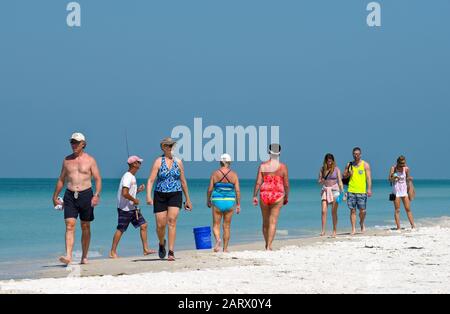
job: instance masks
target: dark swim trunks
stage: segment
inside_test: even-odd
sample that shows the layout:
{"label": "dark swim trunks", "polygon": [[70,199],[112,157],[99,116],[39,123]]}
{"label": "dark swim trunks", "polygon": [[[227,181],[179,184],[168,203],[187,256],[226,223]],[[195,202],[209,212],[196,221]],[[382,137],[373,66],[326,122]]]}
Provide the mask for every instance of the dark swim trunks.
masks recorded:
{"label": "dark swim trunks", "polygon": [[67,189],[64,196],[64,219],[73,218],[77,220],[79,215],[81,221],[90,222],[94,221],[94,209],[91,204],[93,196],[93,189],[89,189],[79,192],[73,192]]}
{"label": "dark swim trunks", "polygon": [[133,228],[138,228],[147,223],[146,222],[146,221],[141,213],[136,214],[136,210],[128,211],[124,211],[120,209],[118,209],[118,223],[117,230],[121,231],[123,233],[126,231],[130,223],[135,227]]}

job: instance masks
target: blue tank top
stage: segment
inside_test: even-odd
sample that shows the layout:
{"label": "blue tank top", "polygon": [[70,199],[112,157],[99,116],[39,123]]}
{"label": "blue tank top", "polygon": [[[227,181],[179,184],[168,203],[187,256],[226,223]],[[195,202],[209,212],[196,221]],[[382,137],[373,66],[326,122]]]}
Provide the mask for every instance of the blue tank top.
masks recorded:
{"label": "blue tank top", "polygon": [[180,169],[177,162],[175,157],[171,170],[169,170],[166,161],[166,159],[163,155],[162,159],[161,166],[158,173],[158,177],[155,191],[160,192],[166,193],[177,192],[182,192],[182,187],[180,178],[181,174]]}

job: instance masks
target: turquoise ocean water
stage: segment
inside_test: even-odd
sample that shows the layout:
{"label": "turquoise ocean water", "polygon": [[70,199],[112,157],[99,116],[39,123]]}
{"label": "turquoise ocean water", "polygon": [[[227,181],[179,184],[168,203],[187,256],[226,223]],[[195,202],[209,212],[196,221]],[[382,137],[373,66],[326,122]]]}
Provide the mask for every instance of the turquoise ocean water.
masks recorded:
{"label": "turquoise ocean water", "polygon": [[[54,260],[64,252],[64,235],[65,229],[63,213],[53,209],[51,199],[56,180],[52,179],[0,179],[0,279],[6,279],[10,277],[20,277],[14,267],[24,261],[43,260]],[[315,236],[319,234],[321,225],[320,194],[320,186],[313,180],[291,180],[290,204],[282,209],[278,227],[279,233],[277,240],[289,237]],[[116,197],[119,179],[106,179],[100,205],[95,210],[96,218],[92,225],[91,258],[103,258],[108,256],[113,235],[117,224]],[[194,209],[191,213],[181,211],[178,222],[176,250],[195,249],[193,227],[208,226],[212,223],[211,210],[206,207],[206,191],[209,181],[200,179],[188,181]],[[450,181],[434,180],[415,181],[417,199],[411,204],[416,219],[450,216]],[[242,180],[242,213],[233,217],[231,244],[258,241],[262,241],[260,208],[251,205],[254,180]],[[391,189],[385,180],[374,181],[374,196],[369,200],[367,222],[368,227],[381,226],[394,226],[393,205],[387,200]],[[119,255],[124,256],[139,256],[142,251],[138,232],[130,225],[119,246]],[[157,243],[153,210],[150,206],[142,206],[144,216],[150,224],[149,239],[151,247],[155,248]],[[339,212],[339,230],[348,230],[350,225],[348,207],[342,203]],[[78,225],[75,249],[77,255],[80,251],[80,230]],[[410,226],[402,209],[402,226]],[[328,231],[331,231],[331,211],[329,211]],[[141,203],[145,202],[145,194],[140,194]],[[146,180],[137,180],[142,184]]]}

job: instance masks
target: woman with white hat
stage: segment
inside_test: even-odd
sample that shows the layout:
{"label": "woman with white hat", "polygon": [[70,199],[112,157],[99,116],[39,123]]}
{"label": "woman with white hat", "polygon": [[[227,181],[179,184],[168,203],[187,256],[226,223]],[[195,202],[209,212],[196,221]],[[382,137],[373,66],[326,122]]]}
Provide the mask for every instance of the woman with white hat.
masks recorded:
{"label": "woman with white hat", "polygon": [[223,154],[220,158],[220,168],[212,173],[207,194],[207,207],[212,208],[213,220],[213,231],[216,242],[214,250],[215,252],[219,252],[221,244],[220,229],[221,223],[223,219],[223,251],[228,253],[228,246],[230,238],[231,228],[231,221],[234,211],[234,207],[236,207],[236,213],[240,214],[240,189],[238,175],[230,169],[231,163],[231,156],[228,154]]}
{"label": "woman with white hat", "polygon": [[[258,170],[257,179],[254,190],[253,201],[254,206],[260,205],[263,218],[263,233],[265,241],[265,246],[266,250],[272,250],[272,244],[275,237],[278,220],[282,206],[288,204],[289,188],[288,168],[285,164],[280,162],[279,159],[281,152],[281,146],[278,144],[271,144],[269,147],[269,151],[270,159],[267,161],[261,164]],[[258,191],[260,195],[260,201],[257,197]]]}
{"label": "woman with white hat", "polygon": [[[176,230],[177,220],[183,199],[183,191],[186,198],[185,209],[191,212],[192,206],[189,194],[187,182],[185,176],[184,167],[182,161],[174,156],[172,152],[176,142],[171,138],[166,138],[161,141],[160,145],[163,152],[162,156],[156,159],[153,166],[148,180],[147,189],[147,205],[154,205],[154,212],[156,217],[157,233],[159,240],[159,256],[162,260],[166,255],[166,242],[165,238],[167,224],[168,226],[168,236],[169,244],[168,261],[175,261],[174,249],[176,236]],[[156,180],[156,187],[154,193],[154,198],[151,194]]]}

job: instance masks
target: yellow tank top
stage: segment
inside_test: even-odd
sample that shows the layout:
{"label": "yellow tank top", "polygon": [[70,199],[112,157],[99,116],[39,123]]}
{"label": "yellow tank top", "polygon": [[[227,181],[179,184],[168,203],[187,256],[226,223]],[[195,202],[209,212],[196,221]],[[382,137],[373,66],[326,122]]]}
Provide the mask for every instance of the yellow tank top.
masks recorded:
{"label": "yellow tank top", "polygon": [[349,193],[360,194],[366,194],[367,192],[367,183],[366,176],[365,165],[364,161],[361,161],[359,166],[358,167],[352,166],[353,175],[351,177],[349,183],[349,187],[348,191]]}

